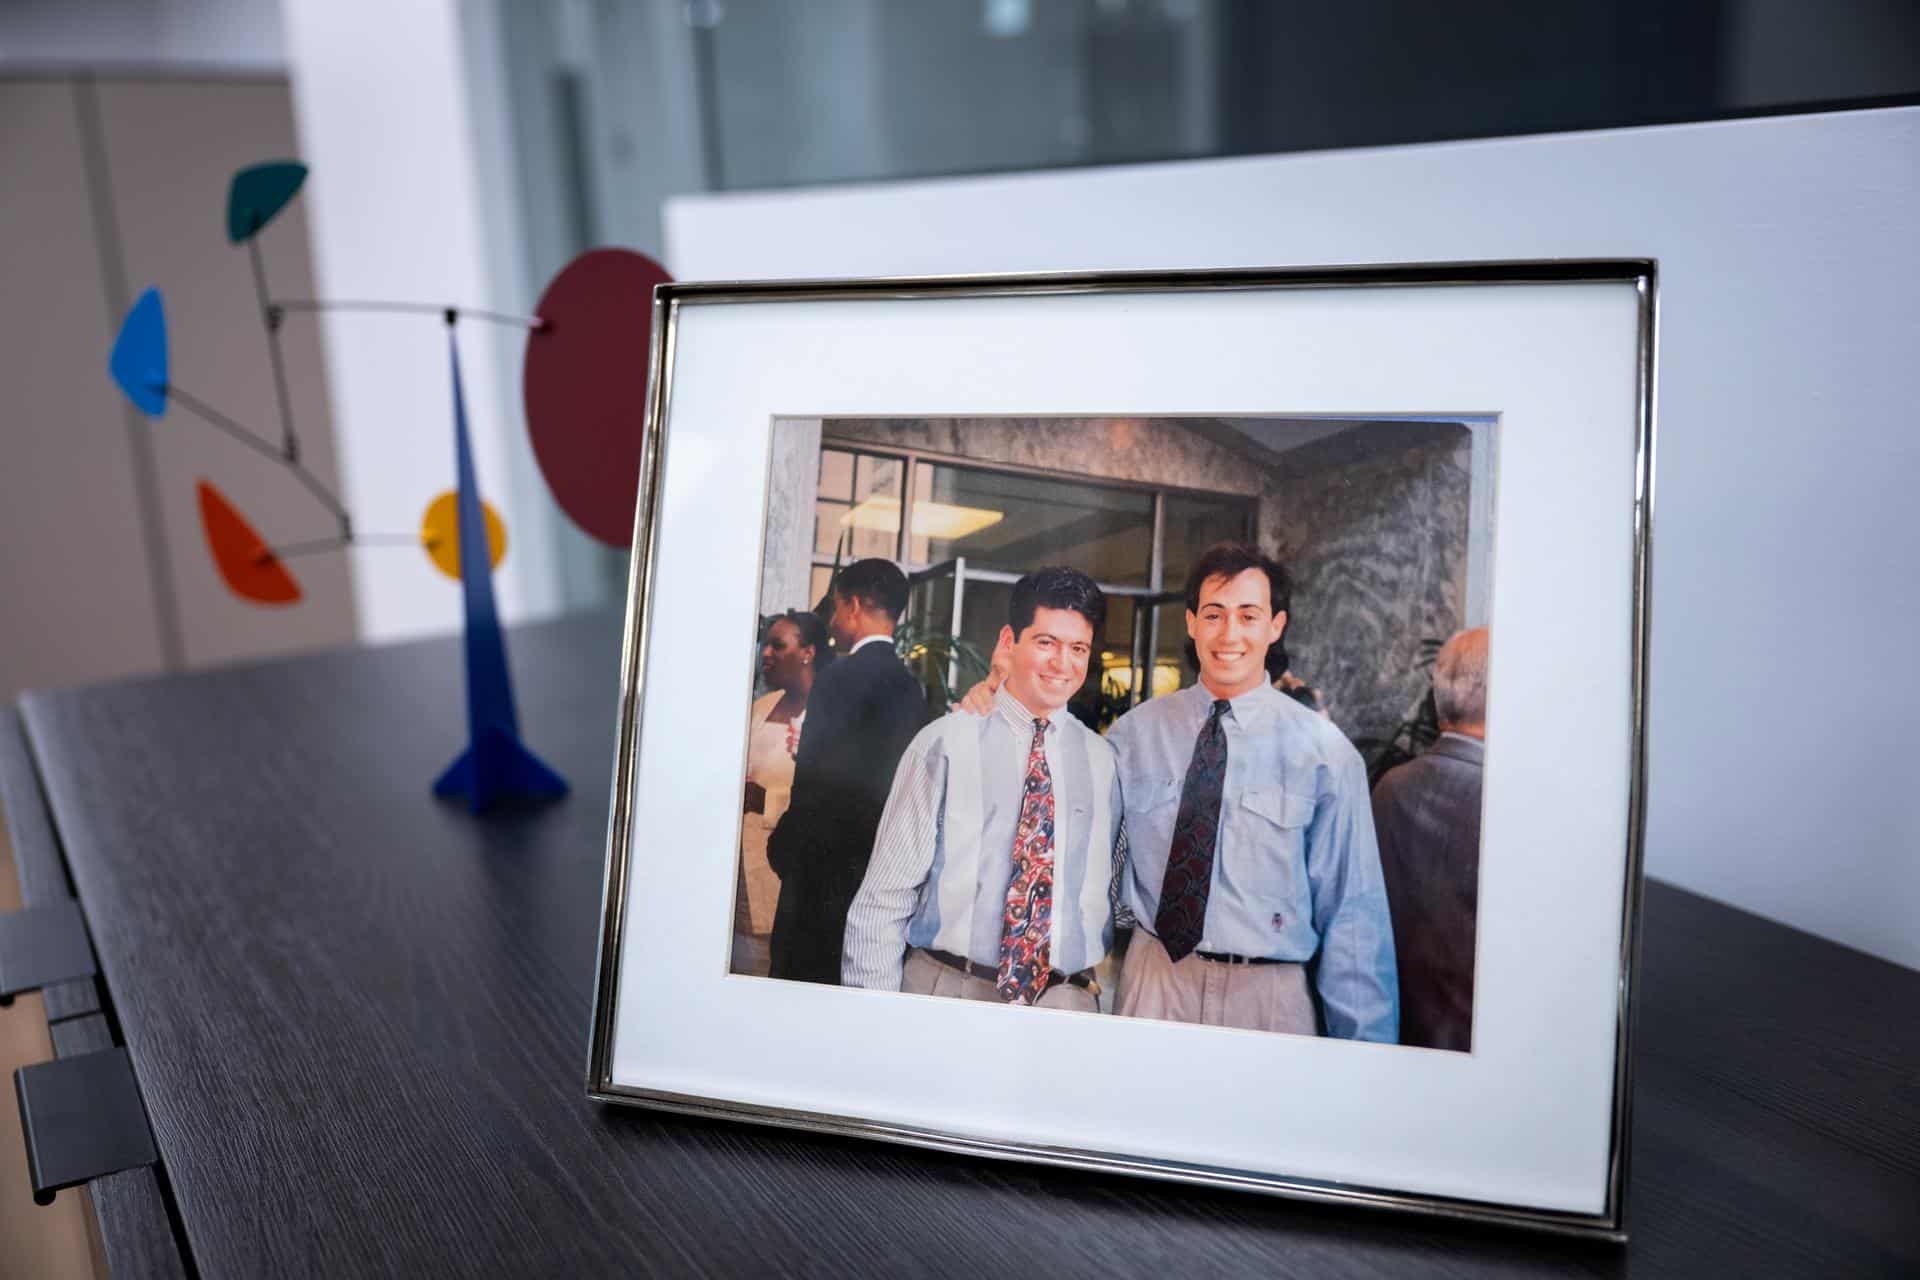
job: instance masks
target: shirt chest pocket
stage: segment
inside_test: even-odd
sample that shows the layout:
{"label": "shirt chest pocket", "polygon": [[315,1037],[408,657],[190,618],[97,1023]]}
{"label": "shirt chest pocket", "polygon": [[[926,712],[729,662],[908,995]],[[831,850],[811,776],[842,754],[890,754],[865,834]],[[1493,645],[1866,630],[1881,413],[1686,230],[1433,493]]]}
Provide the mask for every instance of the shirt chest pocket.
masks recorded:
{"label": "shirt chest pocket", "polygon": [[1306,834],[1315,810],[1314,797],[1294,794],[1277,785],[1249,789],[1242,797],[1238,812],[1233,815],[1229,842],[1229,871],[1249,892],[1266,897],[1291,895],[1304,884]]}
{"label": "shirt chest pocket", "polygon": [[1164,812],[1166,822],[1173,821],[1172,809],[1181,796],[1182,779],[1147,775],[1123,777],[1122,782],[1122,799],[1128,810],[1134,814],[1158,816]]}

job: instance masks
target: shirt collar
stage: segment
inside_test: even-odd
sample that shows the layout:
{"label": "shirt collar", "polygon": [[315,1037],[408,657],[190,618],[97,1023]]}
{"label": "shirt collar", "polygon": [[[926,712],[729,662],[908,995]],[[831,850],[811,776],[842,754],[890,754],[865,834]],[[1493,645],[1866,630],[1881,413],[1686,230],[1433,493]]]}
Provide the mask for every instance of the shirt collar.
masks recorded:
{"label": "shirt collar", "polygon": [[854,644],[848,651],[849,657],[868,645],[883,642],[891,645],[894,639],[892,635],[882,634],[876,634],[862,639]]}
{"label": "shirt collar", "polygon": [[[995,710],[1024,738],[1030,738],[1035,724],[1038,718],[1016,697],[1010,693],[1004,684],[995,695],[994,704]],[[1070,714],[1064,707],[1048,717],[1047,732],[1053,734],[1059,730],[1061,716]]]}
{"label": "shirt collar", "polygon": [[[1244,728],[1276,709],[1277,702],[1287,697],[1270,684],[1264,682],[1228,700],[1232,718]],[[1209,714],[1216,697],[1204,684],[1197,682],[1190,690],[1200,707],[1202,716]]]}

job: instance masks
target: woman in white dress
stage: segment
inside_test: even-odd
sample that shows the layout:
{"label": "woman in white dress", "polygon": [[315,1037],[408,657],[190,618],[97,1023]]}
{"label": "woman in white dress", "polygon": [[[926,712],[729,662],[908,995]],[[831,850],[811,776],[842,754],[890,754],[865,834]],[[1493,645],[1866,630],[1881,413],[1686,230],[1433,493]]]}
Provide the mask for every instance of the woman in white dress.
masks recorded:
{"label": "woman in white dress", "polygon": [[767,861],[768,836],[788,807],[794,773],[794,754],[813,681],[820,665],[830,658],[825,627],[816,614],[794,610],[771,621],[762,642],[760,670],[769,692],[752,703],[744,794],[739,887],[736,896],[735,933],[732,971],[766,977],[770,967],[769,942],[780,882]]}

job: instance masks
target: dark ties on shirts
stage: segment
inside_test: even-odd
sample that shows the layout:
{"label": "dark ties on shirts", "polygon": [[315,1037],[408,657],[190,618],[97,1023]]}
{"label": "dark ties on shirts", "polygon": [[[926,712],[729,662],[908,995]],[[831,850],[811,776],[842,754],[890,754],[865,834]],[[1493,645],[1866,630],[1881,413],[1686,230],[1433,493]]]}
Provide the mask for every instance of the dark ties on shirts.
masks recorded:
{"label": "dark ties on shirts", "polygon": [[1156,933],[1175,963],[1196,949],[1204,932],[1206,909],[1217,842],[1228,747],[1221,718],[1231,705],[1225,700],[1216,700],[1198,737],[1185,778],[1155,921]]}

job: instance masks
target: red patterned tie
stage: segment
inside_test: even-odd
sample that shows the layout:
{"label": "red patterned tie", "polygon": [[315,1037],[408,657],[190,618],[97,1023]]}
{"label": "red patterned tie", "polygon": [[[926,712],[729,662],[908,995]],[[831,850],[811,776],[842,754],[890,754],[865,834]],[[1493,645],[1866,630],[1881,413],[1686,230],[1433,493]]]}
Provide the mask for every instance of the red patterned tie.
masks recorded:
{"label": "red patterned tie", "polygon": [[1030,1005],[1044,992],[1050,970],[1050,925],[1053,870],[1054,801],[1044,747],[1047,720],[1036,720],[1012,852],[1015,870],[1008,892],[1002,929],[996,989],[1003,1001]]}

